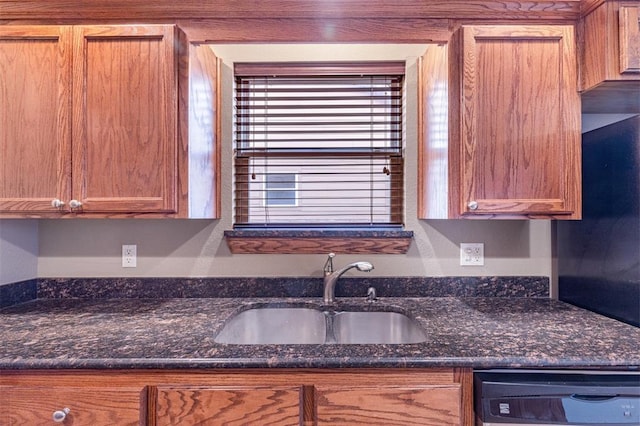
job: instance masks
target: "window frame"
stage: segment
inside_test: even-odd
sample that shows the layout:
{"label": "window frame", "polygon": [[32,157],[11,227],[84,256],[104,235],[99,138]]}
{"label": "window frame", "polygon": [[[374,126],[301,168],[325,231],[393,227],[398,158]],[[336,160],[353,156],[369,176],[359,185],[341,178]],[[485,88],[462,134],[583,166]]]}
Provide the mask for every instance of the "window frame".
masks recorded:
{"label": "window frame", "polygon": [[[377,153],[374,155],[386,155],[390,166],[394,170],[400,170],[389,181],[388,197],[389,207],[389,223],[370,221],[369,225],[359,224],[354,226],[373,230],[385,228],[403,229],[404,223],[404,186],[405,182],[404,157],[404,110],[406,106],[406,97],[404,84],[405,66],[404,61],[370,61],[366,62],[334,62],[264,63],[234,63],[234,77],[241,76],[246,78],[251,76],[260,77],[273,75],[298,77],[303,76],[332,76],[339,75],[343,76],[380,75],[401,75],[399,92],[401,95],[400,106],[397,107],[400,114],[400,124],[399,137],[392,140],[398,144],[398,153],[393,155]],[[273,229],[281,227],[288,227],[288,224],[272,223],[251,223],[250,218],[250,196],[239,200],[237,194],[242,193],[247,194],[251,191],[249,179],[242,180],[237,177],[238,170],[250,168],[250,156],[238,156],[238,143],[234,137],[235,148],[234,184],[235,182],[234,199],[235,212],[234,223],[234,229],[261,227],[265,229]],[[329,229],[335,227],[330,221],[325,223],[309,223],[302,227],[321,229]],[[282,205],[269,205],[274,208],[293,207]],[[346,223],[337,227],[350,227],[355,225]],[[296,193],[296,207],[299,203],[299,197]],[[262,203],[268,206],[266,196]]]}

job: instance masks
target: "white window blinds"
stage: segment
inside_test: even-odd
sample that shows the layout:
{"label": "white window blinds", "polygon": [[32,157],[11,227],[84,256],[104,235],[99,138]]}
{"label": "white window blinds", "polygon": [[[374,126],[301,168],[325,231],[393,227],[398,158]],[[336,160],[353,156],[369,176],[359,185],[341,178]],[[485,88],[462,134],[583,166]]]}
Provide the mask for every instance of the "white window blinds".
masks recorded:
{"label": "white window blinds", "polygon": [[235,65],[235,226],[385,226],[402,224],[403,200],[403,172],[402,143],[404,62],[375,62],[370,63],[240,63]]}

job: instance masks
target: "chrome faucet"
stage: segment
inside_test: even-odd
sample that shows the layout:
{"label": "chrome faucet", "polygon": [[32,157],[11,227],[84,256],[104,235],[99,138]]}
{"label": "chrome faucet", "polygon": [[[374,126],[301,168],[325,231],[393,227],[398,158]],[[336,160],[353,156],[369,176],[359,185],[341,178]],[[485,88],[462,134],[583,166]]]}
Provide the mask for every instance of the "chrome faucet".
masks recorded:
{"label": "chrome faucet", "polygon": [[323,269],[324,271],[324,303],[330,304],[334,302],[335,285],[340,277],[341,276],[350,269],[355,268],[360,271],[368,272],[374,269],[373,265],[371,263],[362,261],[352,263],[336,271],[333,268],[333,259],[336,255],[334,253],[330,253]]}

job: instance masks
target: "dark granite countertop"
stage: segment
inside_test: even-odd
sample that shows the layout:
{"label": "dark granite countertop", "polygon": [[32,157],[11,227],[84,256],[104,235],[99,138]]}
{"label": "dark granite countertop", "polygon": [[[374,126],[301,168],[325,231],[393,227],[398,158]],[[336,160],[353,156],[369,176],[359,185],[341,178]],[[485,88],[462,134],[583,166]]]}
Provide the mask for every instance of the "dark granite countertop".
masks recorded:
{"label": "dark granite countertop", "polygon": [[229,316],[251,305],[289,302],[298,305],[323,305],[320,297],[274,298],[126,298],[118,299],[42,298],[0,309],[0,369],[81,368],[262,368],[415,367],[460,366],[480,368],[522,367],[541,368],[585,368],[604,369],[640,367],[640,329],[560,302],[544,298],[508,297],[382,297],[372,304],[359,297],[344,297],[339,300],[337,309],[351,308],[390,310],[402,312],[416,319],[427,331],[428,339],[425,343],[400,345],[227,345],[214,342],[214,335]]}

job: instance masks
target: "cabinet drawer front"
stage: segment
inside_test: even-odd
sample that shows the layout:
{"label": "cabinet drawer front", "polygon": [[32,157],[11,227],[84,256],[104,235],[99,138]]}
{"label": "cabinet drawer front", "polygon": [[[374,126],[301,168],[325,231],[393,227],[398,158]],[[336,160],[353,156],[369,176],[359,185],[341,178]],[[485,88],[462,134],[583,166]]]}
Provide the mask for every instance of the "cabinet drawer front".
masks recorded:
{"label": "cabinet drawer front", "polygon": [[299,425],[301,421],[301,387],[271,387],[265,388],[233,387],[186,387],[182,388],[168,387],[158,387],[155,413],[157,426],[205,424],[210,425]]}
{"label": "cabinet drawer front", "polygon": [[0,391],[0,404],[4,412],[0,415],[0,425],[34,425],[53,424],[53,413],[66,408],[70,409],[65,419],[61,424],[71,424],[75,426],[124,425],[136,425],[141,423],[141,405],[144,391],[140,388],[126,388],[112,389],[106,388],[30,387],[1,386]]}
{"label": "cabinet drawer front", "polygon": [[432,426],[457,425],[461,424],[461,390],[458,384],[451,385],[416,387],[386,387],[382,386],[372,387],[337,387],[320,386],[316,387],[317,414],[318,425],[324,425],[333,424],[402,426],[411,425]]}

